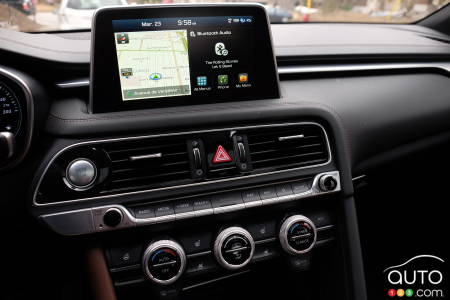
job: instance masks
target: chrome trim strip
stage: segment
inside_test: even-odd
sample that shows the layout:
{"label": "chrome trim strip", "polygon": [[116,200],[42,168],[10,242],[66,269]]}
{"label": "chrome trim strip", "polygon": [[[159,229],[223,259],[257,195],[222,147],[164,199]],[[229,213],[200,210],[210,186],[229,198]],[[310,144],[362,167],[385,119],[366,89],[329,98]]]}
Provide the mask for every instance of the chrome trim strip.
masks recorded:
{"label": "chrome trim strip", "polygon": [[[70,214],[72,223],[76,221],[75,215],[78,213],[87,212],[91,213],[93,221],[92,220],[93,227],[85,232],[78,232],[76,235],[114,230],[139,226],[151,225],[179,220],[229,212],[246,209],[254,206],[248,206],[244,203],[240,204],[216,208],[210,208],[202,210],[164,216],[145,218],[136,218],[131,214],[129,209],[120,204],[116,204],[64,212],[39,216],[47,225],[60,234],[65,234],[57,228],[55,224],[48,221],[53,217],[57,217],[66,214]],[[300,200],[305,198],[335,193],[341,191],[340,176],[339,171],[332,171],[318,174],[314,178],[312,187],[307,192],[292,195],[267,199],[260,201],[265,205],[279,204],[288,201]],[[120,210],[123,214],[123,220],[121,224],[113,228],[106,226],[103,222],[103,217],[106,211],[113,208]],[[330,175],[334,177],[338,183],[336,189],[332,191],[321,191],[319,188],[319,178],[325,175]],[[333,227],[334,225],[319,227],[323,230]],[[71,224],[64,223],[64,226],[71,226]]]}
{"label": "chrome trim strip", "polygon": [[222,280],[226,279],[240,275],[242,275],[250,272],[250,270],[246,270],[228,275],[226,275],[221,277],[206,281],[196,284],[185,287],[182,288],[182,291],[184,291],[195,288],[212,283]]}
{"label": "chrome trim strip", "polygon": [[[43,171],[35,188],[34,189],[32,202],[34,206],[52,206],[70,203],[93,200],[94,199],[101,199],[116,198],[125,195],[135,195],[155,191],[179,189],[194,186],[210,185],[220,182],[227,182],[269,175],[289,172],[297,170],[314,168],[328,165],[332,160],[332,153],[327,132],[321,124],[313,122],[299,122],[297,123],[284,123],[248,126],[229,128],[225,128],[206,130],[173,133],[154,135],[140,136],[120,138],[97,140],[88,141],[76,143],[65,147],[57,152],[52,158]],[[295,126],[297,125],[314,125],[319,127],[323,132],[325,137],[327,150],[328,150],[328,159],[325,163],[302,167],[250,175],[238,176],[231,178],[208,181],[176,186],[145,190],[130,192],[120,193],[112,195],[99,196],[72,200],[49,203],[37,203],[36,196],[44,176],[47,172],[53,162],[64,152],[78,146],[95,144],[107,142],[117,142],[121,141],[141,139],[173,136],[204,133],[209,132],[228,131],[265,128]]]}
{"label": "chrome trim strip", "polygon": [[141,268],[141,265],[139,264],[135,264],[133,265],[126,266],[115,268],[113,268],[109,269],[111,273],[116,273],[124,271],[132,270],[136,270]]}
{"label": "chrome trim strip", "polygon": [[229,212],[245,209],[245,204],[243,203],[241,204],[232,205],[221,207],[213,208],[214,214],[226,213]]}
{"label": "chrome trim strip", "polygon": [[160,158],[162,157],[162,153],[156,153],[152,154],[143,155],[135,156],[130,156],[129,159],[131,161],[135,161],[144,160],[152,158]]}
{"label": "chrome trim strip", "polygon": [[56,84],[57,87],[62,89],[71,88],[76,88],[85,87],[89,86],[90,82],[88,78],[84,79],[80,79],[71,81],[71,80],[66,81],[58,82]]}
{"label": "chrome trim strip", "polygon": [[332,72],[364,71],[385,70],[417,69],[424,68],[431,68],[440,69],[450,73],[450,63],[442,63],[384,63],[376,64],[378,63],[370,64],[347,64],[331,66],[332,65],[307,66],[309,67],[303,66],[302,67],[296,66],[286,66],[277,68],[280,75],[291,74],[305,74],[309,73]]}
{"label": "chrome trim strip", "polygon": [[194,211],[195,213],[195,217],[199,217],[203,216],[212,215],[214,214],[214,210],[213,208],[209,208],[209,209],[200,210],[196,211]]}
{"label": "chrome trim strip", "polygon": [[361,176],[353,177],[352,180],[353,182],[358,181],[362,179],[366,178],[366,175],[359,175]]}
{"label": "chrome trim strip", "polygon": [[212,253],[212,252],[213,251],[209,250],[207,251],[196,253],[186,255],[188,259],[193,258],[209,255],[213,254]]}
{"label": "chrome trim strip", "polygon": [[288,136],[278,137],[278,139],[281,143],[281,141],[285,141],[297,139],[301,139],[304,138],[304,134],[298,134],[300,135],[296,135]]}
{"label": "chrome trim strip", "polygon": [[244,204],[245,208],[249,208],[261,206],[263,205],[262,200],[258,200],[256,201],[248,202],[244,202]]}
{"label": "chrome trim strip", "polygon": [[[8,78],[12,81],[16,83],[22,90],[25,96],[25,101],[27,114],[26,116],[27,118],[26,131],[24,135],[26,140],[23,149],[19,149],[19,155],[14,159],[2,166],[0,166],[0,171],[7,170],[21,162],[27,153],[30,147],[33,135],[34,125],[34,100],[33,95],[29,86],[20,76],[15,74],[11,71],[0,66],[0,75],[4,76]],[[24,129],[20,128],[19,127],[19,131]]]}
{"label": "chrome trim strip", "polygon": [[147,281],[143,278],[139,278],[137,279],[122,281],[114,281],[114,286],[116,287],[120,287],[135,284],[139,284]]}
{"label": "chrome trim strip", "polygon": [[322,227],[318,227],[317,230],[319,232],[325,230],[331,229],[335,227],[335,225],[333,224],[329,225],[323,226]]}
{"label": "chrome trim strip", "polygon": [[[375,63],[361,64],[326,65],[312,66],[304,67],[306,66],[284,66],[278,67],[278,75],[293,74],[302,74],[328,72],[339,72],[362,71],[385,70],[390,70],[413,69],[428,68],[439,69],[450,73],[450,63],[435,62],[437,63],[385,63],[379,64]],[[62,82],[55,84],[60,88],[85,87],[89,87],[89,78],[72,81]]]}
{"label": "chrome trim strip", "polygon": [[176,213],[175,216],[175,220],[180,220],[188,218],[196,217],[196,215],[195,211],[189,211],[191,212],[180,213]]}
{"label": "chrome trim strip", "polygon": [[333,237],[329,237],[331,238],[321,240],[317,240],[315,244],[315,247],[319,247],[325,245],[323,244],[328,244],[328,243],[333,241],[337,238]]}
{"label": "chrome trim strip", "polygon": [[273,242],[277,240],[276,237],[271,237],[273,238],[269,238],[261,240],[255,241],[255,245],[257,245],[269,243]]}

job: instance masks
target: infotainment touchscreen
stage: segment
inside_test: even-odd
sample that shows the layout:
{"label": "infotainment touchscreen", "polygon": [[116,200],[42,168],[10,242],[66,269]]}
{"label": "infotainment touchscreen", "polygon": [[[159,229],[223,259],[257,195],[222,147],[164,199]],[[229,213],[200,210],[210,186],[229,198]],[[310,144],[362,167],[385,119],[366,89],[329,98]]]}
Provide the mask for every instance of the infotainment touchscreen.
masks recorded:
{"label": "infotainment touchscreen", "polygon": [[101,112],[180,105],[190,105],[219,102],[275,98],[279,97],[278,80],[267,18],[263,7],[258,5],[236,5],[174,6],[149,6],[125,8],[109,8],[101,10],[95,15],[93,39],[94,43],[91,74],[91,108],[93,112]]}

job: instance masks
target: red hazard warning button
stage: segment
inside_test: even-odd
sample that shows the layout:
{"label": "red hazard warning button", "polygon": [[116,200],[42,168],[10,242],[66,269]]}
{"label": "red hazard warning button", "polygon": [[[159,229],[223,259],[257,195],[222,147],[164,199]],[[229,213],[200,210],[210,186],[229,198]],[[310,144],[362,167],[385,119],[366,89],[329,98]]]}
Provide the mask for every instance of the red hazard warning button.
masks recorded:
{"label": "red hazard warning button", "polygon": [[212,163],[216,164],[219,163],[231,162],[232,160],[232,159],[228,153],[226,151],[223,146],[219,145],[214,156]]}

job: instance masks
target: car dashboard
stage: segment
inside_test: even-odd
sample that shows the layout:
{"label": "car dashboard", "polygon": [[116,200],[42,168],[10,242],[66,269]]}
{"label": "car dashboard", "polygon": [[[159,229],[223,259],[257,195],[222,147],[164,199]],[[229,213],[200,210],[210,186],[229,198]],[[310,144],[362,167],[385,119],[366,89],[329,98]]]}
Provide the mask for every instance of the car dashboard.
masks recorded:
{"label": "car dashboard", "polygon": [[[15,139],[2,158],[8,157],[1,170],[1,203],[7,239],[17,249],[10,267],[15,273],[26,268],[35,279],[33,289],[45,290],[47,278],[68,289],[81,290],[80,286],[92,286],[92,299],[131,299],[153,294],[155,298],[210,299],[265,297],[275,287],[279,298],[326,299],[367,299],[361,239],[355,204],[355,184],[369,172],[409,154],[445,143],[450,136],[450,54],[449,36],[418,25],[341,24],[330,27],[325,24],[271,25],[281,96],[275,98],[95,113],[89,110],[90,32],[28,34],[1,31],[0,90],[9,90],[8,106],[14,106]],[[30,249],[44,259],[22,259]],[[46,278],[39,278],[43,269],[54,272]],[[78,281],[79,273],[88,279]],[[1,139],[11,140],[5,133]]]}

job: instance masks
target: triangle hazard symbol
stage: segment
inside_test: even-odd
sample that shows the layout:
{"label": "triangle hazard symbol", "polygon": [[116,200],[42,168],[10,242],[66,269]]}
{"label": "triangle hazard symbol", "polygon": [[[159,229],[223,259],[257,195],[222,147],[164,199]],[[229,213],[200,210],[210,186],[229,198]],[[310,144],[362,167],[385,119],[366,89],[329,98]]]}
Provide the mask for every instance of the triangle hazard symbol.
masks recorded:
{"label": "triangle hazard symbol", "polygon": [[232,160],[232,159],[226,151],[223,146],[219,145],[217,149],[212,162],[215,163],[220,163],[231,162]]}

